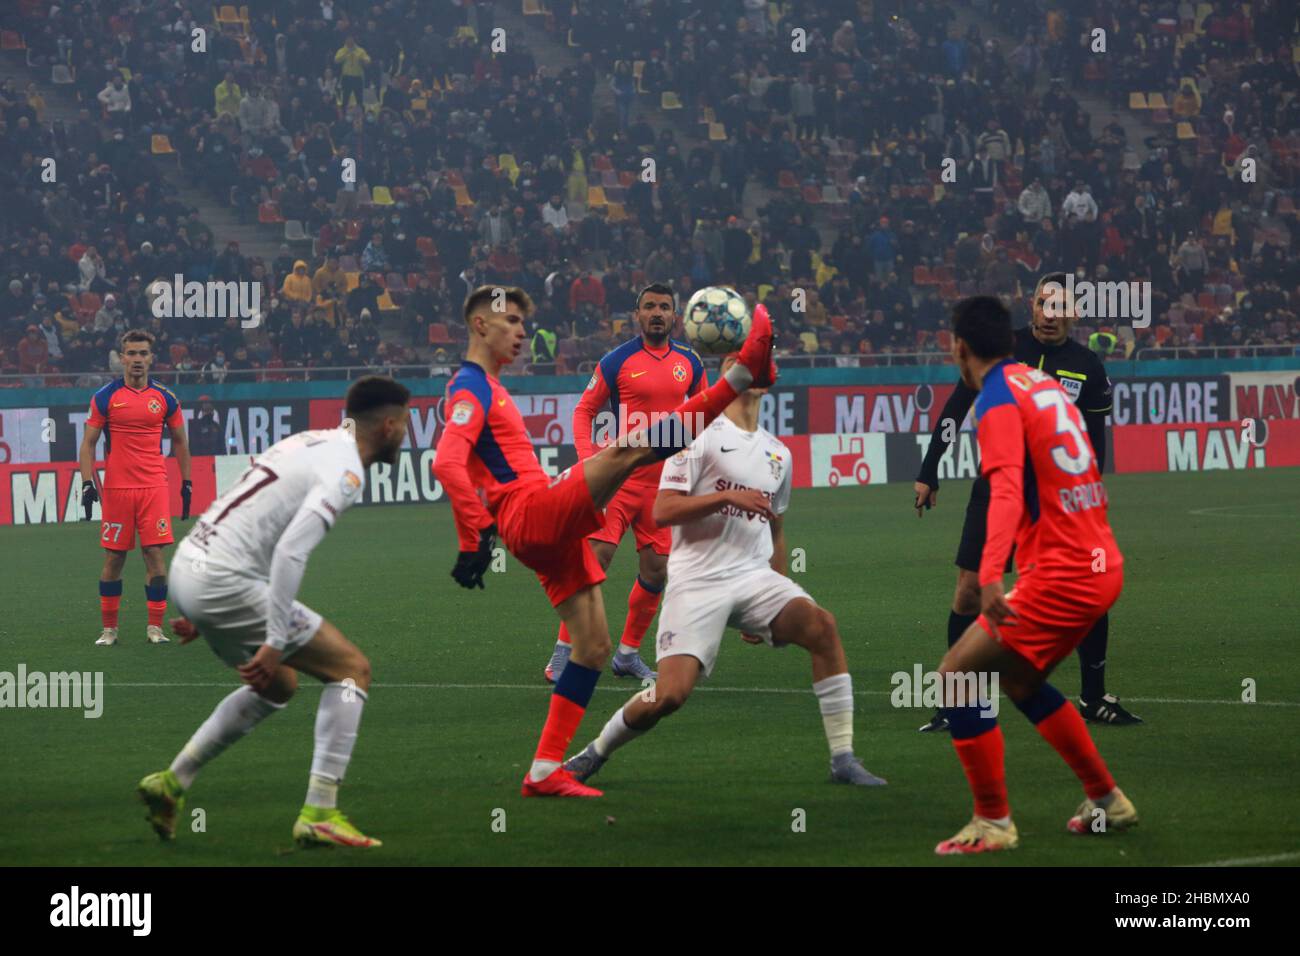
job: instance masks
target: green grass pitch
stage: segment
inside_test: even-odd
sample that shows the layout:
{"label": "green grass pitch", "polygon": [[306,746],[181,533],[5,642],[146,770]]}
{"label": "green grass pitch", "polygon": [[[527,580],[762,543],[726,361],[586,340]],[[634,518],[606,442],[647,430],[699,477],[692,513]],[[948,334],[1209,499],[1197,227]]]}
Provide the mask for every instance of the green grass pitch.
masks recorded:
{"label": "green grass pitch", "polygon": [[[8,597],[0,621],[0,670],[103,670],[106,684],[102,718],[65,710],[0,710],[0,816],[7,826],[0,862],[13,865],[623,864],[1160,865],[1257,858],[1297,859],[1300,707],[1296,538],[1300,472],[1280,471],[1109,477],[1112,522],[1126,558],[1126,588],[1112,616],[1109,686],[1148,722],[1141,728],[1095,728],[1100,749],[1143,817],[1137,830],[1100,839],[1071,837],[1063,827],[1081,796],[1074,777],[1013,707],[1003,707],[1010,792],[1022,849],[998,858],[938,861],[931,848],[969,819],[971,798],[947,737],[916,734],[928,712],[889,707],[890,673],[935,666],[942,654],[957,537],[970,483],[945,484],[936,510],[917,520],[905,485],[796,492],[787,519],[789,545],[807,552],[801,583],[838,617],[857,693],[856,747],[869,768],[889,779],[888,788],[863,790],[829,784],[826,746],[803,651],[750,647],[729,631],[714,676],[681,712],[615,756],[597,779],[607,796],[589,801],[523,800],[518,791],[545,714],[548,691],[540,672],[553,644],[556,620],[531,574],[515,561],[472,594],[449,579],[455,548],[450,509],[436,506],[357,509],[345,516],[311,560],[302,595],[368,653],[376,679],[340,804],[362,828],[387,841],[377,852],[293,851],[289,830],[304,796],[318,690],[308,679],[291,705],[206,768],[189,794],[187,808],[205,811],[204,833],[183,826],[175,844],[162,846],[148,829],[132,789],[141,775],[163,767],[236,680],[204,644],[147,646],[142,568],[138,555],[128,561],[119,646],[99,649],[96,580],[101,557],[92,525],[0,529]],[[582,746],[635,687],[605,674],[574,745]],[[611,570],[605,600],[616,637],[635,564],[629,538]],[[1078,695],[1078,662],[1070,658],[1053,679],[1068,697]],[[1258,704],[1239,702],[1247,677],[1257,682]]]}

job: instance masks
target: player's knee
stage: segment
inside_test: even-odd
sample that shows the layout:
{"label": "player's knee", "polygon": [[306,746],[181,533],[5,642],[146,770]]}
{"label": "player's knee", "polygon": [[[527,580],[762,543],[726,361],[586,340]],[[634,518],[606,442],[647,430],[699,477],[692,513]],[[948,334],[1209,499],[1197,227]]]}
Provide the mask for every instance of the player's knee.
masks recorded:
{"label": "player's knee", "polygon": [[359,689],[368,692],[371,680],[371,666],[367,657],[357,649],[350,655],[344,667],[341,679],[345,680],[351,679]]}
{"label": "player's knee", "polygon": [[662,717],[675,712],[683,706],[689,696],[689,691],[683,688],[676,688],[672,687],[662,688],[656,684],[654,706],[657,716]]}
{"label": "player's knee", "polygon": [[980,591],[977,581],[969,581],[964,579],[959,581],[954,593],[952,609],[958,614],[966,616],[977,615],[980,611]]}
{"label": "player's knee", "polygon": [[824,648],[833,647],[839,640],[837,621],[831,611],[818,607],[815,619],[815,631],[817,646]]}

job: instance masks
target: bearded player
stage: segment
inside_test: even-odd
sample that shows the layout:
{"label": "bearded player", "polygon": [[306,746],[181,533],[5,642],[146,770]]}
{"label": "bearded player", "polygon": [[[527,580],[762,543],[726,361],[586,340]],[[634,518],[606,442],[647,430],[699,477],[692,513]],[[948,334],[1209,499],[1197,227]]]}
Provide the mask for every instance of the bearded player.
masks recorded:
{"label": "bearded player", "polygon": [[497,376],[520,354],[532,301],[522,289],[484,286],[470,294],[463,309],[470,339],[465,360],[447,387],[448,420],[437,448],[434,470],[452,502],[461,550],[451,576],[464,588],[482,588],[498,528],[505,546],[526,566],[533,569],[571,637],[573,650],[552,692],[548,715],[534,758],[521,787],[524,796],[597,797],[602,792],[578,782],[561,764],[612,650],[600,586],[605,576],[588,539],[604,526],[603,510],[634,470],[659,463],[687,446],[741,393],[751,386],[766,387],[775,380],[770,319],[765,308],[755,309],[751,330],[736,362],[718,382],[696,394],[655,425],[634,431],[552,479],[540,467],[520,414]]}
{"label": "bearded player", "polygon": [[[645,424],[668,413],[708,385],[702,361],[689,346],[668,337],[676,316],[674,292],[669,285],[654,283],[640,291],[634,315],[641,334],[603,355],[575,409],[573,428],[578,457],[584,460],[600,449],[593,441],[593,422],[599,446],[611,443],[639,422]],[[653,513],[661,466],[657,465],[634,471],[605,508],[605,527],[589,537],[600,568],[607,570],[622,539],[629,528],[633,531],[639,560],[639,572],[628,599],[628,615],[610,668],[615,676],[644,679],[656,677],[638,654],[642,639],[657,611],[665,581],[672,529],[655,524]],[[555,682],[571,652],[570,637],[562,623],[553,655],[546,668],[546,679]]]}
{"label": "bearded player", "polygon": [[[860,785],[882,785],[886,782],[868,772],[853,752],[853,690],[835,619],[785,573],[784,516],[790,497],[794,459],[785,445],[757,424],[763,389],[751,389],[739,396],[687,451],[674,456],[663,468],[653,514],[658,522],[673,529],[668,584],[656,642],[659,677],[652,690],[636,695],[615,713],[596,739],[564,766],[584,783],[616,751],[682,707],[702,675],[711,675],[727,625],[741,629],[747,641],[780,647],[794,643],[809,651],[813,683],[831,753],[831,781]],[[736,360],[730,355],[723,363],[723,373]]]}
{"label": "bearded player", "polygon": [[[1067,763],[1083,785],[1086,798],[1066,824],[1071,833],[1088,834],[1124,829],[1138,823],[1136,809],[1115,783],[1089,735],[1083,716],[1046,680],[1055,666],[1071,652],[1120,596],[1123,560],[1107,521],[1107,498],[1094,452],[1072,399],[1049,373],[1015,361],[1010,314],[995,297],[979,296],[960,301],[953,313],[953,356],[965,385],[980,395],[974,405],[982,473],[990,487],[987,532],[979,566],[981,615],[949,649],[939,669],[946,689],[955,690],[961,680],[996,673],[998,685]],[[960,832],[935,846],[940,856],[1014,849],[1019,841],[1007,798],[1002,733],[988,701],[961,700],[946,695],[945,710],[955,747],[974,796],[974,818]],[[1002,577],[1014,545],[1019,573],[1014,589],[1004,595]]]}
{"label": "bearded player", "polygon": [[[162,438],[164,430],[170,435],[181,476],[182,518],[189,518],[191,495],[191,459],[183,415],[176,395],[148,375],[153,359],[153,334],[135,328],[122,334],[118,349],[124,365],[124,376],[100,388],[93,396],[79,451],[81,498],[87,521],[91,520],[93,503],[102,498],[100,541],[106,554],[99,581],[102,631],[95,645],[110,646],[117,644],[123,567],[138,534],[146,573],[147,639],[150,644],[169,643],[161,628],[167,600],[167,578],[163,548],[174,541]],[[101,435],[108,434],[108,448],[102,496],[95,483],[95,449]]]}
{"label": "bearded player", "polygon": [[[1081,412],[1101,472],[1105,463],[1107,416],[1112,406],[1112,388],[1104,366],[1095,352],[1070,338],[1074,309],[1064,295],[1065,273],[1049,273],[1040,279],[1033,298],[1032,324],[1014,333],[1014,359],[1053,375]],[[984,543],[989,494],[988,484],[981,476],[973,484],[956,559],[958,578],[948,622],[948,642],[951,647],[975,618],[979,609],[978,567]],[[1079,709],[1090,722],[1124,725],[1141,724],[1142,720],[1123,707],[1118,698],[1107,692],[1105,680],[1110,615],[1103,614],[1078,648],[1081,676]],[[917,514],[937,503],[939,461],[956,437],[956,431],[975,399],[975,392],[959,382],[946,403],[934,431],[914,488]],[[924,732],[948,729],[941,712],[919,729]]]}
{"label": "bearded player", "polygon": [[364,654],[320,614],[296,600],[309,557],[344,511],[360,499],[367,470],[372,463],[394,464],[407,431],[409,390],[390,378],[369,375],[351,384],[344,404],[351,427],[301,432],[277,443],[255,460],[239,481],[211,504],[178,548],[172,566],[174,601],[182,616],[171,623],[184,644],[202,635],[216,655],[237,671],[244,684],[222,700],[166,769],[141,779],[137,792],[149,809],[147,819],[162,840],[174,839],[177,816],[200,769],[287,704],[296,691],[300,672],[324,683],[316,715],[314,748],[305,801],[291,833],[301,847],[379,847],[382,842],[359,831],[337,807],[337,795],[352,754],[370,687],[370,665]]}

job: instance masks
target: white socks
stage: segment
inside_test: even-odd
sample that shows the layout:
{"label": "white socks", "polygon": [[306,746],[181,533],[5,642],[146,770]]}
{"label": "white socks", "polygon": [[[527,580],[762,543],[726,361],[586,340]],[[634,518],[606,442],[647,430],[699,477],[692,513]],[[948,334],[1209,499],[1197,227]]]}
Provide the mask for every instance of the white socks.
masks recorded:
{"label": "white socks", "polygon": [[309,785],[305,801],[305,805],[325,809],[335,809],[337,805],[338,782],[314,774],[310,774],[309,779]]}
{"label": "white socks", "polygon": [[832,757],[842,753],[851,753],[853,746],[853,701],[851,677],[847,672],[826,678],[813,684],[813,688],[817,697]]}
{"label": "white socks", "polygon": [[738,361],[724,373],[723,377],[739,395],[749,388],[753,380],[753,375],[748,368]]}
{"label": "white socks", "polygon": [[560,765],[558,761],[542,760],[536,759],[532,762],[528,776],[533,782],[540,782],[550,776]]}
{"label": "white socks", "polygon": [[[321,778],[336,785],[343,780],[355,743],[364,704],[368,697],[366,692],[351,684],[332,683],[323,687],[315,725],[315,744],[311,769],[312,778]],[[313,787],[309,787],[307,803],[316,806],[333,806],[313,802],[313,794],[318,792]],[[318,794],[332,799],[332,795],[322,792]]]}
{"label": "white socks", "polygon": [[626,724],[624,717],[624,708],[620,707],[606,724],[594,742],[594,748],[599,757],[606,758],[611,755],[613,751],[642,735],[646,731],[633,729]]}
{"label": "white socks", "polygon": [[250,686],[245,685],[232,692],[220,702],[209,717],[198,729],[172,763],[170,768],[184,788],[190,787],[199,769],[253,729],[259,722],[285,706],[262,698]]}

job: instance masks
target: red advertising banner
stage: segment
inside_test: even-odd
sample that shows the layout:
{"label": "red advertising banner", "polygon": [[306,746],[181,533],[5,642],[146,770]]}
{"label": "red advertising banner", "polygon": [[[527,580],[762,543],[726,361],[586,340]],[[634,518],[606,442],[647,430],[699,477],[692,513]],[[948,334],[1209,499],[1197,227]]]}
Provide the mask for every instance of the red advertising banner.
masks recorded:
{"label": "red advertising banner", "polygon": [[954,388],[952,384],[932,385],[912,385],[874,386],[813,386],[808,388],[808,430],[810,434],[865,433],[923,433],[932,431],[944,404]]}
{"label": "red advertising banner", "polygon": [[[0,525],[43,524],[84,521],[84,511],[80,499],[81,480],[78,465],[74,461],[0,466]],[[191,474],[193,489],[191,515],[196,517],[216,498],[216,484],[212,457],[200,456],[192,459]],[[176,518],[183,512],[180,494],[181,479],[177,460],[169,457],[166,461],[171,513]],[[98,522],[100,518],[100,505],[97,501],[92,507],[92,521]],[[97,472],[102,482],[103,464],[97,463]]]}
{"label": "red advertising banner", "polygon": [[1182,472],[1294,466],[1300,465],[1300,421],[1294,420],[1255,421],[1256,431],[1252,437],[1238,422],[1130,426],[1113,429],[1116,472]]}

